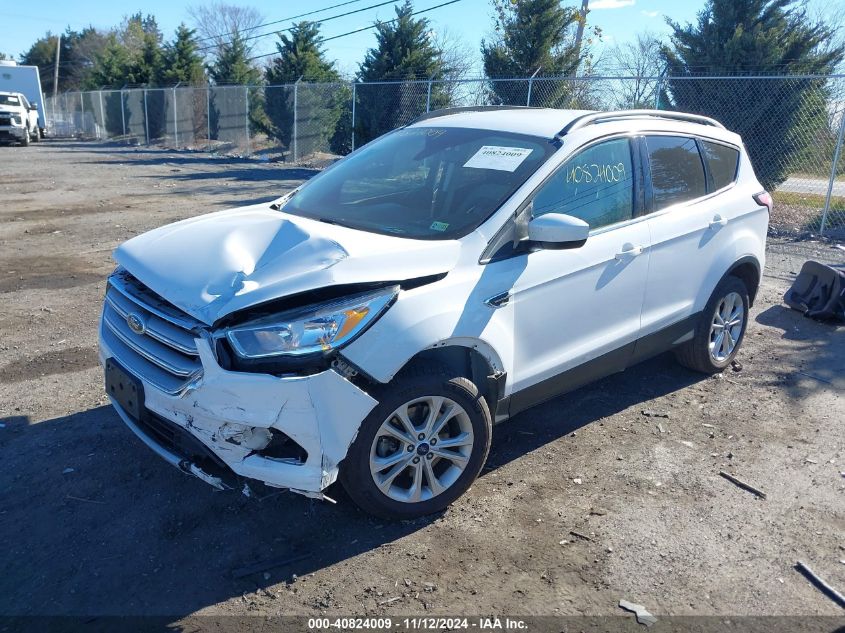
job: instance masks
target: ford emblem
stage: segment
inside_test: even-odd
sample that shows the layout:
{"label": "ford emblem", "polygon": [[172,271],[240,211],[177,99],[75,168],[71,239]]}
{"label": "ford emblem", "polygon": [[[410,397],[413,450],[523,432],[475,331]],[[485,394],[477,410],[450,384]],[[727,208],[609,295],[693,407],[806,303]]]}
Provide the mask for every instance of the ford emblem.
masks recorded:
{"label": "ford emblem", "polygon": [[135,313],[131,313],[127,316],[126,320],[129,327],[135,334],[142,335],[146,332],[146,327],[142,317]]}

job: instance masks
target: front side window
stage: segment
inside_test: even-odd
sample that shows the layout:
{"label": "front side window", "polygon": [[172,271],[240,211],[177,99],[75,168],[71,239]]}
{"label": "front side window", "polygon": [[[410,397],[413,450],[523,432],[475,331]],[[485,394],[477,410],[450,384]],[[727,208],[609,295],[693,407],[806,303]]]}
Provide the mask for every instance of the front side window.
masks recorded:
{"label": "front side window", "polygon": [[718,143],[702,140],[700,143],[712,182],[711,190],[716,191],[733,183],[736,177],[739,155],[738,150],[729,146]]}
{"label": "front side window", "polygon": [[646,140],[652,184],[655,211],[668,206],[697,198],[706,195],[705,174],[703,164],[694,138],[674,136],[647,136]]}
{"label": "front side window", "polygon": [[281,207],[284,212],[367,231],[421,239],[454,239],[468,234],[495,212],[557,149],[551,139],[487,130],[446,127],[409,127],[385,135],[311,180]]}
{"label": "front side window", "polygon": [[19,98],[15,95],[0,95],[0,105],[19,106],[20,102]]}
{"label": "front side window", "polygon": [[566,161],[560,169],[538,191],[533,202],[533,217],[549,213],[560,213],[576,217],[587,222],[592,229],[631,219],[633,215],[633,171],[629,139],[616,139],[591,146]]}

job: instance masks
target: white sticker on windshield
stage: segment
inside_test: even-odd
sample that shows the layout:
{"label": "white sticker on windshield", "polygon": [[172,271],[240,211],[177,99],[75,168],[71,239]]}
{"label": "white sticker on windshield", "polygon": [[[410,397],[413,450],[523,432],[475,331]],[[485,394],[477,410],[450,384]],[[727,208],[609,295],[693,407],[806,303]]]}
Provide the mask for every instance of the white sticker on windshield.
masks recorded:
{"label": "white sticker on windshield", "polygon": [[483,146],[462,166],[467,167],[481,169],[489,169],[512,172],[530,155],[533,150],[528,148],[511,147],[503,146]]}

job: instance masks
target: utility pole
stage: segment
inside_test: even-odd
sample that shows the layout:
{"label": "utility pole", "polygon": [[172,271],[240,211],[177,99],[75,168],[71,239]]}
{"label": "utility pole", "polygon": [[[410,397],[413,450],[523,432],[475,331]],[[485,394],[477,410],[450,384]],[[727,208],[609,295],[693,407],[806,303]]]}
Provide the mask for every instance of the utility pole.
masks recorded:
{"label": "utility pole", "polygon": [[[582,3],[580,11],[579,23],[577,28],[574,48],[576,53],[576,57],[580,62],[580,57],[581,45],[587,17],[589,0],[582,0]],[[577,73],[577,66],[576,71]]]}
{"label": "utility pole", "polygon": [[54,74],[54,78],[53,94],[54,100],[58,93],[58,82],[59,68],[60,58],[61,36],[61,32],[57,36],[57,42],[55,59]]}

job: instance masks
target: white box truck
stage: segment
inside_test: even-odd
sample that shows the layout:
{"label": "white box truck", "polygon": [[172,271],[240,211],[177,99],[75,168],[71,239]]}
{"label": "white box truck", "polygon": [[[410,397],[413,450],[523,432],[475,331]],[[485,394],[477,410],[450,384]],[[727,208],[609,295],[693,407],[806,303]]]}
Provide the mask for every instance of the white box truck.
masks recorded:
{"label": "white box truck", "polygon": [[0,64],[0,93],[17,93],[23,95],[30,105],[35,105],[37,109],[37,124],[42,139],[46,128],[46,115],[38,66],[30,66],[18,65],[15,61],[2,60]]}

